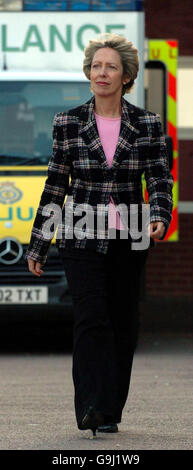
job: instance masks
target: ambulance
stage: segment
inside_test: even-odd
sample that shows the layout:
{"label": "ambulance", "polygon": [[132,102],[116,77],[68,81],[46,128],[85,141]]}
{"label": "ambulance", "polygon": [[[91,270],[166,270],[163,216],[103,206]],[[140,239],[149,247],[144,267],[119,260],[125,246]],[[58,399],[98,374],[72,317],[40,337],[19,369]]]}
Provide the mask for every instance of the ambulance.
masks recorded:
{"label": "ambulance", "polygon": [[24,255],[30,239],[31,229],[47,174],[47,165],[52,152],[52,121],[56,112],[64,111],[81,103],[88,100],[91,95],[89,88],[88,80],[81,73],[41,72],[18,71],[13,73],[6,70],[0,76],[0,202],[0,274],[1,278],[0,291],[0,304],[57,304],[62,305],[66,304],[67,283],[55,244],[55,238],[51,245],[43,275],[38,279],[28,271]]}

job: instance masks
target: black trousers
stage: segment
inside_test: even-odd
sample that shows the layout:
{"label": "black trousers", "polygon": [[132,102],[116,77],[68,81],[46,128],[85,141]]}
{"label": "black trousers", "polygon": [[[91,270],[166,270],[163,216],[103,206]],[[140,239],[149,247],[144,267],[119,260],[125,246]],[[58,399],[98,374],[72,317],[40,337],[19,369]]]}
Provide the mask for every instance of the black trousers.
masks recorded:
{"label": "black trousers", "polygon": [[105,422],[121,422],[122,411],[127,399],[129,388],[134,351],[136,346],[139,326],[139,313],[138,309],[140,281],[141,274],[148,254],[148,250],[131,250],[128,240],[118,239],[110,239],[108,251],[105,255],[97,252],[83,249],[59,250],[62,258],[73,303],[74,326],[73,331],[73,361],[72,372],[75,394],[74,399],[76,418],[78,427],[90,404],[105,415]]}

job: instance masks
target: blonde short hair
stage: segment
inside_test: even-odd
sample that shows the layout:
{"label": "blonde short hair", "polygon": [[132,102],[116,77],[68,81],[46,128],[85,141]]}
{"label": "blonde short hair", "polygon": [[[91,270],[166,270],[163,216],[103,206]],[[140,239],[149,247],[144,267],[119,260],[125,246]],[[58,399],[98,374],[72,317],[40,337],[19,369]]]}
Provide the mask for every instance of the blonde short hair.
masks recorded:
{"label": "blonde short hair", "polygon": [[122,62],[123,68],[123,74],[130,76],[130,82],[124,85],[122,89],[122,96],[126,93],[130,93],[134,85],[134,81],[137,76],[139,68],[139,63],[138,50],[133,46],[132,42],[129,41],[124,37],[117,34],[109,33],[104,33],[94,39],[90,40],[87,46],[85,47],[84,52],[83,70],[87,78],[90,80],[90,73],[92,61],[94,56],[95,52],[101,48],[108,47],[112,48],[119,53]]}

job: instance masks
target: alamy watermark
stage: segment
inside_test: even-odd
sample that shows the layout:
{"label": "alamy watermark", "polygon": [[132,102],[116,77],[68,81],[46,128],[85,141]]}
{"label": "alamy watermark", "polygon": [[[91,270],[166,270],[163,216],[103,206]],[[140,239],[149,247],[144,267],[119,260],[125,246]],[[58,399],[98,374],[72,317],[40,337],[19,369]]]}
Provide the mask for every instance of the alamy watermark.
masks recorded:
{"label": "alamy watermark", "polygon": [[[86,203],[80,204],[74,203],[73,196],[69,196],[63,208],[56,204],[51,203],[44,206],[42,212],[43,216],[49,217],[44,223],[42,227],[42,233],[44,238],[48,240],[52,239],[57,229],[56,239],[76,239],[81,240],[86,239],[97,239],[112,238],[112,230],[111,237],[107,236],[109,223],[109,204],[99,204],[95,206]],[[143,250],[148,248],[150,243],[150,234],[149,230],[150,220],[150,204],[141,203],[139,208],[139,204],[130,204],[129,207],[125,204],[120,204],[115,207],[116,210],[111,215],[111,226],[116,224],[116,214],[120,214],[121,223],[125,230],[120,230],[120,238],[126,239],[131,238],[131,250]],[[139,219],[140,221],[140,230],[139,227]],[[116,230],[114,238],[116,237]]]}

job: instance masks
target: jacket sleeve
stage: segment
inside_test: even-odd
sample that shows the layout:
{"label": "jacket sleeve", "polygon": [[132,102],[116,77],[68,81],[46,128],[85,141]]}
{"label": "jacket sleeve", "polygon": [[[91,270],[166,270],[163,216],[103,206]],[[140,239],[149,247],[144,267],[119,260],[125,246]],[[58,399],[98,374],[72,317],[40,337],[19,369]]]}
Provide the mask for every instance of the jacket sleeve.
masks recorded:
{"label": "jacket sleeve", "polygon": [[145,172],[146,185],[149,197],[150,211],[150,222],[157,221],[162,221],[165,226],[165,231],[160,240],[164,239],[169,227],[172,217],[173,199],[172,195],[173,181],[173,177],[170,172],[169,167],[167,147],[162,130],[159,114],[154,114],[150,117],[152,128],[152,133],[151,137],[149,155],[146,157]]}
{"label": "jacket sleeve", "polygon": [[[48,170],[47,177],[41,197],[32,229],[30,242],[24,257],[26,261],[28,257],[43,264],[45,264],[47,258],[47,254],[51,241],[54,236],[54,232],[48,240],[46,237],[43,228],[45,222],[48,221],[48,216],[53,215],[50,210],[46,215],[45,212],[45,206],[48,204],[53,204],[62,209],[63,203],[68,190],[70,170],[70,164],[67,147],[65,139],[66,138],[65,116],[61,117],[60,113],[55,115],[53,123],[53,152],[48,164]],[[56,228],[57,224],[53,227]]]}

